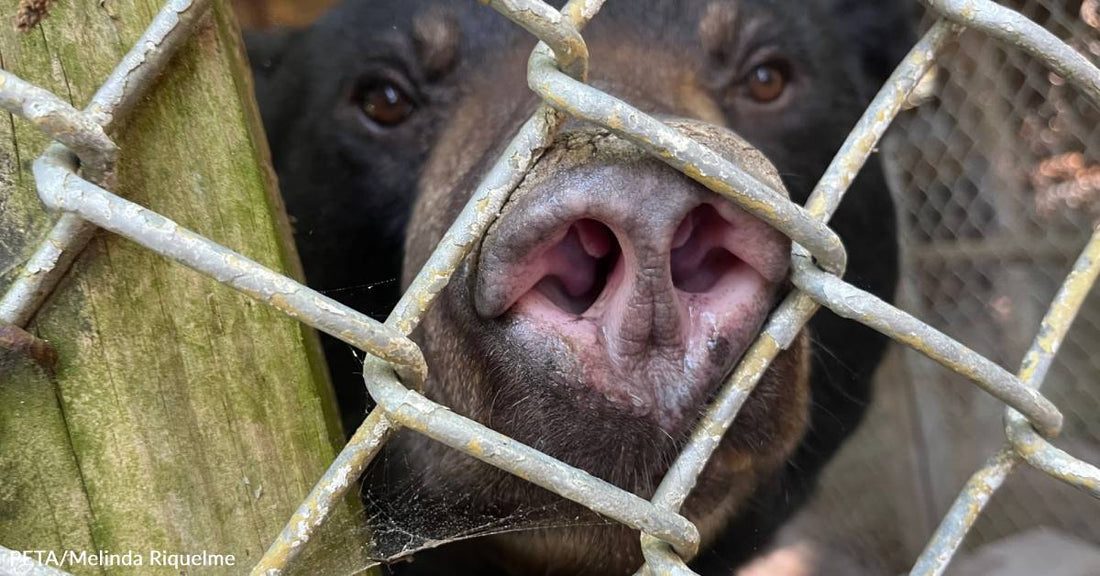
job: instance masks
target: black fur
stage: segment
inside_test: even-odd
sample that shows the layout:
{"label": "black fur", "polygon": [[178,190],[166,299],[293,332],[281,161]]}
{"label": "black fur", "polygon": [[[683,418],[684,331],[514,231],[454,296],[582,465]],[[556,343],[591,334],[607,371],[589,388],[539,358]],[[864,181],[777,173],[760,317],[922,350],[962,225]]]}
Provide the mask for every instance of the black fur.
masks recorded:
{"label": "black fur", "polygon": [[[468,0],[348,0],[308,30],[249,37],[249,51],[257,77],[257,96],[309,284],[358,309],[382,318],[396,300],[405,232],[421,169],[455,104],[501,53],[526,53],[532,45],[531,37],[488,9]],[[724,107],[729,125],[775,162],[795,201],[803,202],[869,100],[912,43],[912,4],[901,0],[741,0],[750,12],[770,13],[759,43],[780,49],[806,77],[808,90],[781,117]],[[858,424],[869,400],[871,376],[882,357],[886,341],[869,329],[822,311],[813,321],[812,409],[809,433],[783,471],[760,488],[747,511],[738,516],[723,538],[693,566],[703,574],[729,573],[729,568],[765,546],[777,527],[805,501],[821,468]],[[862,172],[832,223],[847,245],[850,258],[848,280],[886,299],[892,298],[897,275],[895,217],[881,168],[873,161]],[[706,61],[696,38],[707,1],[611,0],[591,25],[591,34],[638,34],[646,43],[685,52],[684,58]],[[421,66],[411,30],[416,16],[438,3],[449,7],[461,32],[457,65],[443,73],[430,73]],[[376,77],[395,78],[406,87],[418,107],[407,123],[385,130],[365,122],[352,98],[357,85]],[[327,338],[324,344],[349,432],[360,422],[368,404],[349,347]],[[727,70],[712,62],[707,80],[719,81]],[[523,77],[510,79],[522,87]]]}

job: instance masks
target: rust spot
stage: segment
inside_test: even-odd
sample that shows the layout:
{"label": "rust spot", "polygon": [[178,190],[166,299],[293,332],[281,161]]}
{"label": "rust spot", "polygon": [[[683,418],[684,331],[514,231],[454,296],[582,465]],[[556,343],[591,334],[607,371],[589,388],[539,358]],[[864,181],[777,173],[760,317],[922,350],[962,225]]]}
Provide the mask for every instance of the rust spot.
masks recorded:
{"label": "rust spot", "polygon": [[58,351],[48,342],[39,338],[17,326],[0,322],[0,348],[10,350],[22,355],[34,362],[50,373],[55,369],[59,359]]}

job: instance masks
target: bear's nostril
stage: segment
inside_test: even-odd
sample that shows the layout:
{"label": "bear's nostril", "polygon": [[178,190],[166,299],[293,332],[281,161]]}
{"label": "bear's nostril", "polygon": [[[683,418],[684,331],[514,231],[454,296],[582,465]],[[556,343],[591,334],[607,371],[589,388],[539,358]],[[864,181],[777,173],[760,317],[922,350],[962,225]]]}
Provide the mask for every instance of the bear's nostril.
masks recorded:
{"label": "bear's nostril", "polygon": [[745,263],[723,248],[717,248],[708,251],[704,254],[692,254],[687,257],[678,258],[675,250],[673,254],[672,265],[672,276],[674,286],[681,291],[691,293],[704,293],[710,291],[723,278]]}
{"label": "bear's nostril", "polygon": [[674,234],[671,248],[675,250],[684,246],[693,235],[694,227],[694,223],[696,211],[691,211],[682,221],[677,228]]}
{"label": "bear's nostril", "polygon": [[616,263],[621,250],[612,232],[603,224],[594,220],[584,219],[576,222],[571,226],[561,241],[549,249],[543,257],[546,263],[545,274],[533,288],[566,313],[581,315],[594,304],[606,287],[608,276]]}
{"label": "bear's nostril", "polygon": [[571,231],[577,234],[581,244],[587,254],[595,258],[604,258],[617,247],[616,240],[610,229],[605,225],[595,220],[587,219],[582,219],[573,224]]}
{"label": "bear's nostril", "polygon": [[744,268],[748,264],[729,250],[726,244],[731,224],[722,217],[712,205],[705,204],[691,211],[679,226],[673,238],[670,260],[670,268],[673,284],[680,291],[691,293],[704,293],[710,291],[725,277]]}

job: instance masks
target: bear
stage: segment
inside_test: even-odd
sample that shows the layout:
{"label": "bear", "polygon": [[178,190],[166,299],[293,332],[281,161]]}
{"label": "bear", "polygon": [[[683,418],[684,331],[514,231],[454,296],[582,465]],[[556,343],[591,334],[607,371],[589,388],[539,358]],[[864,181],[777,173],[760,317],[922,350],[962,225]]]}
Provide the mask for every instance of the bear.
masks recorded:
{"label": "bear", "polygon": [[[569,119],[506,204],[486,236],[467,258],[415,334],[430,367],[426,395],[458,412],[647,499],[651,496],[700,415],[781,298],[789,291],[789,239],[608,130]],[[526,84],[526,62],[536,40],[488,7],[458,0],[347,0],[308,28],[255,34],[247,38],[257,96],[274,163],[309,284],[366,313],[384,318],[503,149],[540,102]],[[903,1],[847,0],[611,0],[583,32],[592,58],[589,82],[732,159],[795,202],[803,203],[878,88],[912,45],[913,5]],[[871,397],[871,378],[885,351],[886,339],[869,329],[822,310],[789,349],[781,352],[743,408],[686,504],[683,513],[700,528],[703,548],[690,567],[701,574],[727,574],[765,548],[777,529],[806,501],[823,466],[858,425]],[[631,574],[642,562],[637,533],[567,504],[558,508],[573,524],[487,536],[424,553],[394,571],[409,574]],[[386,448],[397,464],[369,475],[374,494],[414,477],[426,501],[459,491],[468,495],[459,514],[508,516],[561,498],[413,433],[403,433]],[[848,248],[847,280],[885,300],[892,299],[898,273],[895,211],[879,162],[869,162],[830,223]],[[347,428],[354,429],[369,405],[355,358],[346,345],[325,338],[325,351]]]}

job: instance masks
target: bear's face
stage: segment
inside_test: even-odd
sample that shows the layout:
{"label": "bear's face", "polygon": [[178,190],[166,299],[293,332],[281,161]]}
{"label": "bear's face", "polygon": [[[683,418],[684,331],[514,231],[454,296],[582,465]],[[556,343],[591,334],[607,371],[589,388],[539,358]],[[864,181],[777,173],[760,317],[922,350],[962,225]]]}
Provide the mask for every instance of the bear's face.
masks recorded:
{"label": "bear's face", "polygon": [[[649,498],[705,407],[788,287],[788,239],[610,133],[570,120],[502,210],[500,218],[462,266],[415,336],[430,365],[426,394],[454,410],[635,493]],[[396,278],[400,255],[406,287],[513,135],[539,103],[526,87],[525,66],[535,40],[494,12],[473,2],[397,1],[345,3],[309,31],[289,35],[272,52],[253,42],[258,90],[279,176],[310,282],[322,289],[337,289]],[[584,32],[592,57],[589,83],[665,120],[780,190],[803,202],[909,38],[898,7],[854,0],[776,1],[757,0],[611,1]],[[695,565],[701,571],[746,559],[800,503],[822,465],[857,424],[867,401],[870,376],[882,355],[883,341],[865,328],[822,314],[790,349],[782,352],[751,395],[685,507],[710,549]],[[637,535],[622,527],[604,526],[495,537],[471,556],[514,574],[630,574],[640,562]],[[895,215],[878,166],[867,167],[832,223],[850,250],[849,279],[885,298],[891,297],[896,274]],[[413,434],[394,444],[431,494],[468,493],[474,509],[502,514],[555,499],[546,492]],[[387,296],[349,301],[369,312],[385,311]]]}

